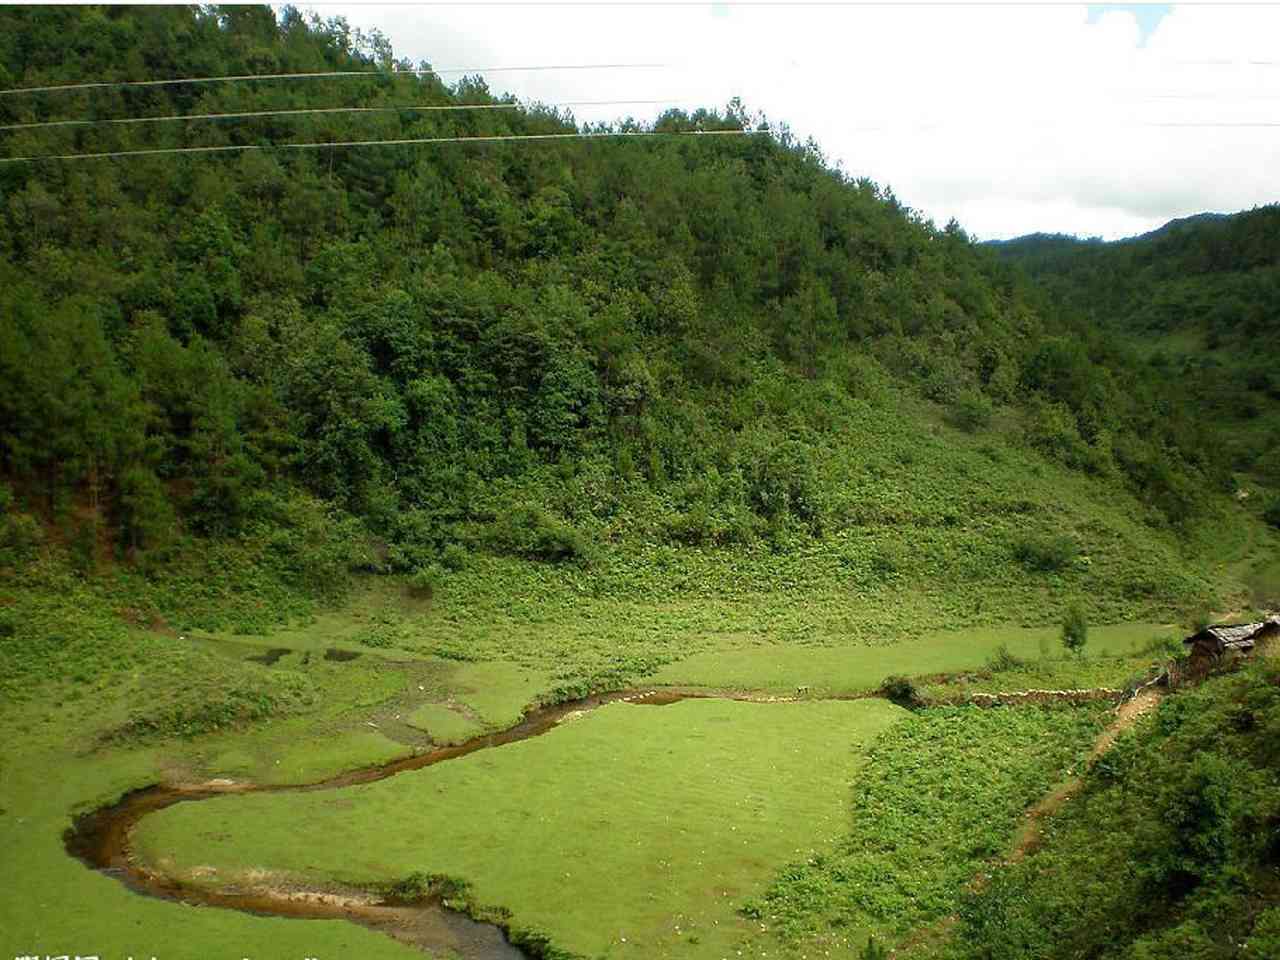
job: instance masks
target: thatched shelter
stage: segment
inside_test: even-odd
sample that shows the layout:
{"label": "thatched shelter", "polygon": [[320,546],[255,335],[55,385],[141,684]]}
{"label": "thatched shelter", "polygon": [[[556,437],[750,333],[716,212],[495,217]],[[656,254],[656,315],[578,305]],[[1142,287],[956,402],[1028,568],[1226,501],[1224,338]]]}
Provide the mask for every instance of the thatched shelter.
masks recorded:
{"label": "thatched shelter", "polygon": [[1217,660],[1229,655],[1243,655],[1251,653],[1259,643],[1272,636],[1280,635],[1280,616],[1272,615],[1261,621],[1241,624],[1210,625],[1183,640],[1189,657],[1201,660]]}

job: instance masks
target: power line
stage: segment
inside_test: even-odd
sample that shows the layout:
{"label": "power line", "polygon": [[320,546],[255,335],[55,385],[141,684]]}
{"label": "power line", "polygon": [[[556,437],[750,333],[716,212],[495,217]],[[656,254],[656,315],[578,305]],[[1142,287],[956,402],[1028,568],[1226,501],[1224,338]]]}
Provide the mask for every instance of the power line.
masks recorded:
{"label": "power line", "polygon": [[46,92],[63,92],[76,90],[130,87],[144,87],[263,80],[280,80],[367,77],[372,78],[405,76],[448,75],[502,72],[527,72],[563,70],[644,69],[663,68],[666,64],[568,64],[561,65],[511,66],[387,71],[380,70],[352,71],[337,71],[198,77],[135,81],[102,81],[15,88],[0,91],[0,96]]}
{"label": "power line", "polygon": [[1231,121],[1209,122],[1172,122],[1150,122],[1142,124],[1142,126],[1157,128],[1269,128],[1280,127],[1280,121],[1245,121],[1235,122]]}
{"label": "power line", "polygon": [[[521,102],[514,103],[382,106],[376,107],[337,107],[217,113],[98,119],[88,120],[80,119],[41,121],[0,125],[0,130],[23,130],[56,127],[135,124],[163,122],[238,119],[317,114],[420,112],[455,112],[471,110],[511,110],[526,109],[530,106]],[[630,105],[656,105],[682,102],[675,99],[662,100],[631,100],[567,101],[541,105],[551,107]]]}
{"label": "power line", "polygon": [[464,137],[445,137],[291,143],[261,145],[257,144],[172,148],[161,148],[82,154],[46,155],[0,158],[0,163],[32,162],[46,160],[74,160],[120,158],[172,154],[213,153],[255,151],[282,149],[316,149],[342,147],[416,145],[475,142],[480,143],[507,141],[541,141],[581,139],[699,136],[734,136],[767,135],[770,131],[728,129],[701,131],[645,131],[504,135],[487,135]]}

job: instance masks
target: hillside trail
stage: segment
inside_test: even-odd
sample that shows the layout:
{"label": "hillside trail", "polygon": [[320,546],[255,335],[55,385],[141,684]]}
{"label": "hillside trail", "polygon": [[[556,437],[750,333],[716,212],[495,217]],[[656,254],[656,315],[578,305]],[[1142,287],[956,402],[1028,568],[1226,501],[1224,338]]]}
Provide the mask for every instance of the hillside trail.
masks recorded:
{"label": "hillside trail", "polygon": [[[1024,823],[1007,855],[998,865],[1017,864],[1039,846],[1043,838],[1043,823],[1083,788],[1085,779],[1081,776],[1065,782],[1048,793],[1026,811]],[[1097,736],[1086,761],[1086,768],[1110,750],[1119,736],[1156,708],[1164,696],[1163,691],[1149,686],[1116,709],[1114,718]],[[911,933],[901,944],[896,953],[909,954],[912,948],[942,940],[960,919],[951,914]],[[974,877],[967,887],[971,891],[979,891],[991,876],[988,871]]]}
{"label": "hillside trail", "polygon": [[[1006,858],[1005,863],[1017,863],[1041,844],[1043,821],[1050,817],[1083,788],[1083,777],[1077,777],[1058,786],[1029,809],[1025,815],[1027,821]],[[1136,722],[1155,708],[1163,697],[1163,692],[1155,688],[1148,688],[1117,708],[1115,718],[1096,738],[1085,765],[1090,767],[1097,759],[1110,750],[1121,733],[1133,727]]]}

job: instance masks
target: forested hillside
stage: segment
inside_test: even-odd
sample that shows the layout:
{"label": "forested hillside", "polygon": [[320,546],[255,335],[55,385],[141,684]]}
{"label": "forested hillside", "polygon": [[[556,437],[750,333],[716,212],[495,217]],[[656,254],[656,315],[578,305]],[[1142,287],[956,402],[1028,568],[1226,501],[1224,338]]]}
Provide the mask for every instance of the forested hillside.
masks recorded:
{"label": "forested hillside", "polygon": [[1124,241],[1105,243],[1058,236],[1036,235],[990,245],[1002,259],[1022,266],[1041,290],[1082,327],[1097,328],[1132,342],[1150,369],[1174,384],[1206,421],[1215,423],[1224,442],[1223,459],[1233,470],[1252,473],[1268,487],[1280,483],[1280,376],[1273,359],[1280,354],[1280,206],[1273,205],[1230,216],[1204,215],[1173,221],[1156,231]]}
{"label": "forested hillside", "polygon": [[[608,542],[786,545],[835,531],[898,523],[969,524],[1038,507],[923,498],[912,448],[952,444],[939,430],[980,435],[1002,471],[1056,469],[1091,478],[1099,502],[1121,497],[1167,545],[1184,537],[1233,485],[1205,426],[1165,368],[1138,363],[1112,344],[1104,327],[1066,318],[954,224],[938,230],[877,185],[832,171],[818,149],[740,108],[664,115],[651,131],[624,123],[610,129],[671,135],[613,140],[287,149],[289,142],[573,132],[572,118],[549,109],[425,110],[426,106],[501,105],[478,77],[451,83],[393,58],[388,40],[285,10],[278,22],[268,8],[108,8],[7,8],[0,17],[0,88],[45,87],[84,81],[364,70],[369,78],[93,87],[0,97],[5,157],[245,144],[262,150],[0,163],[1,463],[7,499],[68,542],[86,570],[118,559],[161,566],[185,537],[267,539],[298,561],[433,573],[449,547],[549,561],[582,560]],[[137,124],[106,123],[125,117],[272,111],[313,106],[401,107],[393,110]],[[49,119],[95,119],[94,125],[28,127]],[[965,481],[933,472],[926,480],[943,491]],[[697,136],[696,130],[756,130],[744,136]],[[10,540],[38,536],[13,520]],[[319,549],[317,538],[339,544],[339,558]]]}

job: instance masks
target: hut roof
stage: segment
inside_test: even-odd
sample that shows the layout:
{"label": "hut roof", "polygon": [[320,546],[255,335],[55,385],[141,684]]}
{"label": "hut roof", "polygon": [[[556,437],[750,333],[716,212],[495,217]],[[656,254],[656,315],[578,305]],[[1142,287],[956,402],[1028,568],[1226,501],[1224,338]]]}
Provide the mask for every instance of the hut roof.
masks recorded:
{"label": "hut roof", "polygon": [[1273,615],[1257,622],[1238,624],[1211,625],[1185,639],[1184,644],[1194,644],[1206,638],[1214,641],[1219,650],[1233,649],[1245,651],[1250,650],[1254,647],[1259,636],[1280,629],[1280,616]]}

